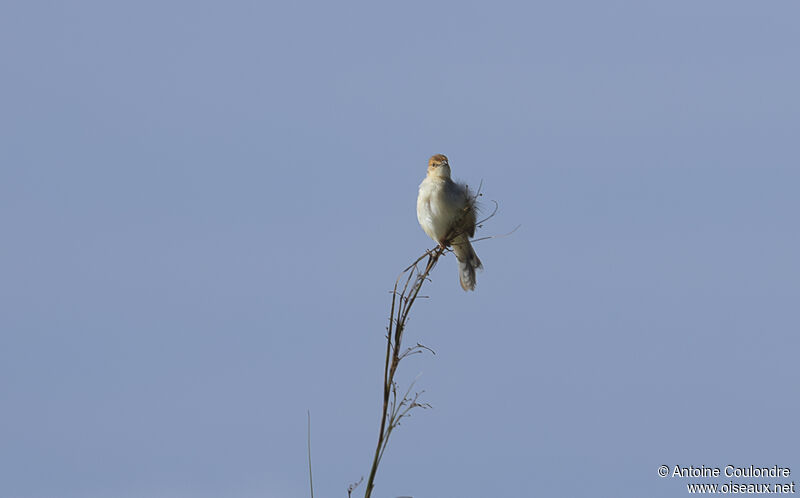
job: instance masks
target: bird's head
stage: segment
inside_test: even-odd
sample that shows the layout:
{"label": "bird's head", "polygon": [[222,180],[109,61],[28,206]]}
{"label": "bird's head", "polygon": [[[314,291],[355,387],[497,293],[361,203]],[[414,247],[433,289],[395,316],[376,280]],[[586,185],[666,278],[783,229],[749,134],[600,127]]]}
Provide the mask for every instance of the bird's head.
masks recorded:
{"label": "bird's head", "polygon": [[447,157],[442,154],[436,154],[429,159],[428,166],[428,175],[437,177],[450,178],[451,174],[450,168]]}

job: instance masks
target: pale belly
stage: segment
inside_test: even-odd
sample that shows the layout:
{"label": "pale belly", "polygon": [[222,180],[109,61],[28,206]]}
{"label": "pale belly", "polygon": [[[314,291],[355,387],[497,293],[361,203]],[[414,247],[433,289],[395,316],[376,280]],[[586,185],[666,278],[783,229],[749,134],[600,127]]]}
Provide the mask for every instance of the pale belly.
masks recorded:
{"label": "pale belly", "polygon": [[447,236],[465,203],[464,195],[459,195],[458,186],[452,182],[437,181],[426,178],[420,185],[417,206],[417,212],[418,220],[425,233],[435,241],[440,242]]}

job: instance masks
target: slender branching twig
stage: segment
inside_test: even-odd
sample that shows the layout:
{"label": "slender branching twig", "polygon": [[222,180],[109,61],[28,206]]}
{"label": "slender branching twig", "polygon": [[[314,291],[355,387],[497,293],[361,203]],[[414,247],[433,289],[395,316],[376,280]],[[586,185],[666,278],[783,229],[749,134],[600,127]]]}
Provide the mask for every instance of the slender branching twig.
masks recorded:
{"label": "slender branching twig", "polygon": [[[431,408],[428,404],[419,400],[424,391],[411,393],[417,380],[415,378],[403,395],[398,395],[398,385],[394,379],[400,361],[412,355],[428,351],[435,354],[433,350],[419,343],[414,346],[402,349],[402,341],[411,308],[418,298],[426,298],[419,293],[441,256],[452,250],[442,245],[438,245],[424,253],[402,271],[396,280],[393,288],[386,338],[386,345],[383,384],[383,397],[381,421],[378,439],[369,475],[366,483],[365,498],[370,498],[373,490],[377,470],[393,430],[400,425],[402,419],[409,416],[414,408]],[[482,195],[480,191],[482,184],[471,198],[464,212],[465,214],[474,207],[478,197]],[[479,222],[479,226],[497,213],[497,202],[495,208],[489,216]],[[445,240],[452,240],[463,232],[451,232]],[[361,481],[348,488],[348,498],[352,491]]]}
{"label": "slender branching twig", "polygon": [[[374,485],[375,476],[392,431],[400,424],[401,419],[410,415],[410,411],[415,408],[430,408],[429,404],[420,402],[419,397],[423,392],[411,393],[414,385],[413,381],[403,396],[398,396],[395,374],[401,360],[411,355],[427,351],[434,352],[429,348],[419,343],[404,350],[402,348],[402,340],[409,313],[430,273],[447,249],[438,246],[427,251],[404,270],[395,282],[393,290],[386,336],[387,340],[384,370],[382,415],[378,441],[366,486],[365,498],[370,498]],[[423,269],[419,264],[427,258]]]}
{"label": "slender branching twig", "polygon": [[348,498],[351,498],[351,495],[354,490],[362,483],[364,478],[362,476],[359,481],[352,483],[349,485],[347,490],[348,494]]}
{"label": "slender branching twig", "polygon": [[480,241],[492,239],[508,237],[518,230],[521,226],[522,225],[518,225],[512,230],[504,234],[483,237],[471,240],[471,243],[475,243]]}

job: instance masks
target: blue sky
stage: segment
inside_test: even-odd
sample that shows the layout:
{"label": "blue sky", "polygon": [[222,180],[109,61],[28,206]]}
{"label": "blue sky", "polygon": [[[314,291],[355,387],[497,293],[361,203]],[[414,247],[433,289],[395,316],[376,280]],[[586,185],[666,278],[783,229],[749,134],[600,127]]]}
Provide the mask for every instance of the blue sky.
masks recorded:
{"label": "blue sky", "polygon": [[657,477],[658,465],[800,467],[797,449],[800,268],[798,133],[800,126],[797,6],[789,2],[412,2],[408,3],[152,2],[7,2],[0,10],[0,229],[0,483],[0,497],[305,497],[307,492],[306,410],[312,411],[316,496],[346,496],[346,486],[368,472],[379,420],[384,331],[392,283],[400,270],[432,244],[415,221],[416,190],[431,154],[447,153],[455,177],[482,188],[501,210],[477,235],[502,234],[521,224],[515,235],[475,245],[485,267],[474,294],[461,291],[452,255],[442,260],[412,316],[406,339],[433,347],[437,355],[409,359],[399,373],[404,384],[415,377],[434,409],[417,413],[394,434],[377,479],[376,496],[453,497],[518,496],[682,496],[687,480]]}

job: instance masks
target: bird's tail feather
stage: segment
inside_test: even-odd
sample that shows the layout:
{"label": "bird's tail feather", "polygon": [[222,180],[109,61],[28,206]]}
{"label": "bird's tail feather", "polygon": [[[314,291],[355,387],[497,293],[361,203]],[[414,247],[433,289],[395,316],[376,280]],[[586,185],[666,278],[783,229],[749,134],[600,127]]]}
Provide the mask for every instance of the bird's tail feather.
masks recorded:
{"label": "bird's tail feather", "polygon": [[458,261],[459,276],[460,284],[465,291],[474,290],[476,283],[476,269],[482,268],[482,264],[466,236],[462,235],[453,240],[452,244],[454,252]]}

